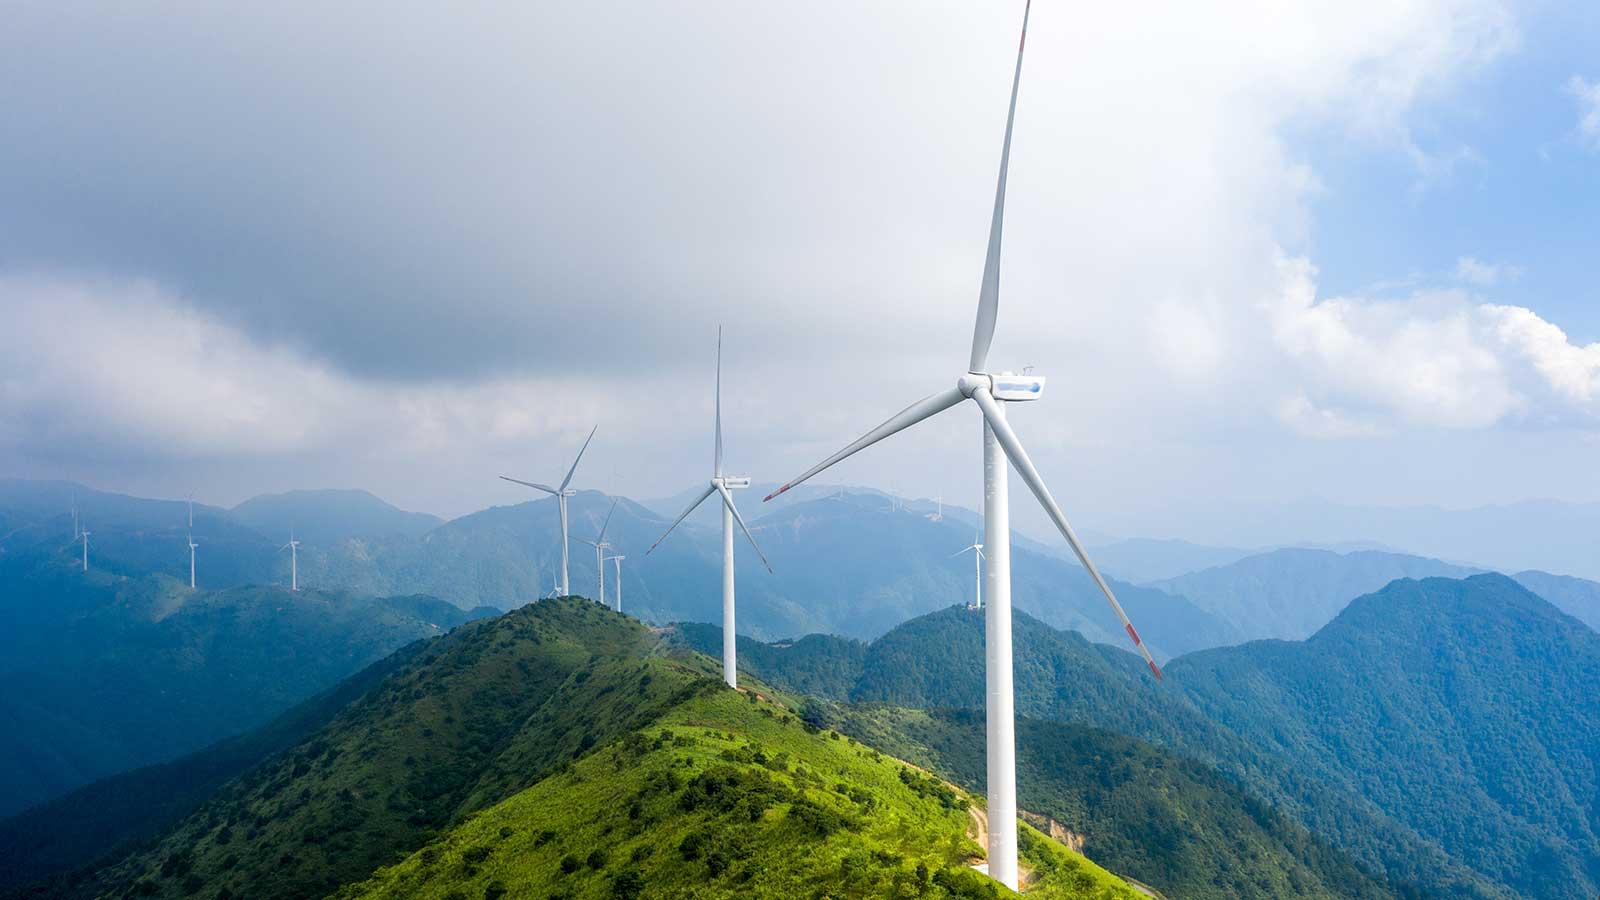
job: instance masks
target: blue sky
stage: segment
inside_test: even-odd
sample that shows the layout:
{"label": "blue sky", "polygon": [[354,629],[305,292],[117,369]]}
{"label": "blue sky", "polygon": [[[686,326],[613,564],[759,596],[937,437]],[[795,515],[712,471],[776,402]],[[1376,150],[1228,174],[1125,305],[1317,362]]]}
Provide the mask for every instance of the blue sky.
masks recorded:
{"label": "blue sky", "polygon": [[1492,286],[1499,301],[1529,306],[1562,325],[1578,344],[1600,340],[1600,282],[1595,277],[1600,241],[1600,149],[1578,135],[1579,102],[1568,87],[1573,76],[1600,81],[1600,5],[1546,3],[1531,7],[1519,20],[1519,47],[1410,113],[1407,121],[1415,142],[1426,153],[1445,160],[1461,155],[1447,174],[1430,180],[1405,153],[1317,129],[1294,137],[1327,189],[1312,201],[1317,221],[1310,244],[1329,293],[1342,293],[1415,280],[1449,281],[1463,255],[1518,271]]}

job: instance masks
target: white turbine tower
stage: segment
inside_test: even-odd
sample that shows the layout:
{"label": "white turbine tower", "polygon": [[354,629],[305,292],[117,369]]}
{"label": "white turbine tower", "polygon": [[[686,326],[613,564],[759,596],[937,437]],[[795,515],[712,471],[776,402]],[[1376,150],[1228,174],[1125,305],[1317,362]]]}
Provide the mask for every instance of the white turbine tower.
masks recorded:
{"label": "white turbine tower", "polygon": [[926,515],[925,517],[934,522],[942,522],[944,518],[942,511],[942,495],[936,498],[937,507],[937,511]]}
{"label": "white turbine tower", "polygon": [[990,876],[1015,890],[1018,885],[1015,777],[1015,750],[1007,460],[1014,466],[1108,601],[1152,671],[1159,678],[1161,673],[1112,591],[1091,560],[1006,419],[1006,403],[1038,400],[1045,379],[1008,373],[991,374],[987,363],[998,312],[1002,225],[1009,154],[1028,15],[1025,7],[991,224],[969,364],[954,386],[918,401],[767,497],[779,495],[859,450],[969,399],[979,407],[984,421],[984,535],[987,543],[989,597],[985,619],[986,657],[987,774],[989,819],[988,869]]}
{"label": "white turbine tower", "polygon": [[736,522],[769,573],[773,570],[736,509],[730,490],[749,488],[750,478],[742,476],[728,476],[723,473],[723,447],[720,408],[720,380],[721,332],[719,327],[715,392],[715,430],[713,475],[707,488],[684,511],[648,551],[647,556],[695,509],[714,493],[721,495],[723,508],[722,513],[723,669],[725,682],[731,687],[737,688],[734,553],[733,524]]}
{"label": "white turbine tower", "polygon": [[598,426],[596,425],[586,439],[568,472],[558,488],[553,488],[542,484],[524,481],[506,476],[499,476],[504,480],[540,490],[553,495],[557,498],[561,533],[561,570],[560,588],[562,596],[570,596],[569,563],[569,549],[567,503],[568,498],[576,495],[577,491],[568,488],[578,465]]}
{"label": "white turbine tower", "polygon": [[190,585],[192,591],[196,588],[196,552],[198,545],[193,540],[193,504],[192,495],[188,498],[188,533],[187,544],[190,554],[191,574]]}
{"label": "white turbine tower", "polygon": [[300,542],[294,538],[293,532],[291,528],[290,540],[280,548],[280,553],[284,550],[289,550],[291,554],[291,591],[294,592],[298,590],[297,583],[297,550]]}
{"label": "white turbine tower", "polygon": [[85,526],[80,531],[80,536],[82,543],[82,570],[87,573],[88,567],[88,548],[90,532]]}
{"label": "white turbine tower", "polygon": [[616,549],[603,538],[609,524],[609,521],[617,505],[618,500],[613,498],[613,502],[598,534],[594,541],[580,539],[582,542],[594,547],[596,552],[597,570],[597,601],[603,605],[605,600],[604,561],[604,550]]}
{"label": "white turbine tower", "polygon": [[604,557],[604,561],[610,561],[614,563],[615,571],[615,579],[616,612],[622,612],[622,590],[621,563],[626,557],[622,555]]}
{"label": "white turbine tower", "polygon": [[979,542],[979,535],[975,534],[974,544],[952,555],[952,558],[968,552],[974,553],[975,573],[975,601],[971,608],[982,610],[982,560],[984,559],[983,544]]}

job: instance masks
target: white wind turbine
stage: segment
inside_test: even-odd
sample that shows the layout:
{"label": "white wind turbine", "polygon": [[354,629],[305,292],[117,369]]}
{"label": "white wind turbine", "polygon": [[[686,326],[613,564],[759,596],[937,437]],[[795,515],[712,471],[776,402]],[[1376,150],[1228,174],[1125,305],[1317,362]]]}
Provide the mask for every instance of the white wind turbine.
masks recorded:
{"label": "white wind turbine", "polygon": [[187,545],[190,553],[191,573],[190,586],[193,591],[196,587],[196,552],[198,545],[193,540],[193,504],[191,495],[188,499],[188,532]]}
{"label": "white wind turbine", "polygon": [[1006,403],[1039,399],[1044,378],[989,372],[988,357],[998,313],[1002,226],[1008,161],[1029,9],[1026,5],[1012,86],[994,206],[969,363],[953,387],[921,399],[768,496],[768,501],[865,447],[969,399],[979,407],[984,421],[984,534],[987,544],[989,598],[985,620],[986,660],[987,774],[989,814],[988,872],[992,877],[1011,888],[1017,888],[1014,706],[1007,459],[1014,466],[1111,605],[1153,673],[1159,678],[1161,673],[1107,583],[1095,567],[1006,419]]}
{"label": "white wind turbine", "polygon": [[88,548],[90,532],[85,526],[80,529],[80,536],[82,543],[82,570],[87,573],[88,567]]}
{"label": "white wind turbine", "polygon": [[974,553],[975,573],[975,602],[971,608],[982,610],[982,560],[984,559],[983,544],[979,542],[980,535],[975,533],[974,543],[968,547],[961,550],[951,555],[952,558],[968,552]]}
{"label": "white wind turbine", "polygon": [[714,493],[720,494],[723,506],[722,515],[723,666],[724,680],[731,687],[737,688],[734,555],[733,523],[737,523],[766,569],[771,572],[771,566],[757,544],[736,508],[730,490],[749,488],[750,478],[743,476],[728,476],[723,473],[723,447],[720,408],[720,378],[721,332],[719,327],[715,392],[715,430],[713,475],[706,490],[694,500],[646,553],[652,552],[689,514]]}
{"label": "white wind turbine", "polygon": [[297,583],[297,550],[301,543],[294,538],[293,532],[291,528],[290,540],[280,548],[280,553],[284,550],[289,550],[291,554],[291,591],[294,592],[298,590]]}
{"label": "white wind turbine", "polygon": [[498,476],[504,480],[540,490],[553,495],[557,498],[561,533],[561,570],[560,588],[562,596],[570,596],[569,563],[569,549],[567,503],[568,498],[576,495],[577,491],[570,489],[569,485],[577,467],[598,426],[596,425],[586,439],[568,472],[559,487],[553,488],[543,484],[524,481],[506,476]]}
{"label": "white wind turbine", "polygon": [[609,524],[609,521],[617,505],[618,500],[613,498],[613,502],[598,534],[596,539],[592,541],[583,539],[580,541],[595,547],[597,566],[597,602],[605,604],[604,551],[615,548],[603,539]]}
{"label": "white wind turbine", "polygon": [[614,563],[615,571],[615,579],[616,612],[622,612],[622,591],[621,562],[627,557],[619,555],[605,557],[603,561],[610,561]]}

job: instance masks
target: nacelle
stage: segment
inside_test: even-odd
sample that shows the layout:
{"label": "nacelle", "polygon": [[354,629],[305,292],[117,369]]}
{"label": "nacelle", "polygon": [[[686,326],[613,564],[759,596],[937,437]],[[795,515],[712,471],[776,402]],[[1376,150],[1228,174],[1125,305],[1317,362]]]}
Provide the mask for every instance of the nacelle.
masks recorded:
{"label": "nacelle", "polygon": [[1040,398],[1046,379],[1042,377],[1029,375],[1018,375],[1010,373],[1001,373],[991,376],[991,394],[997,399],[1011,402],[1032,401]]}
{"label": "nacelle", "polygon": [[724,488],[731,489],[745,489],[750,487],[751,483],[751,478],[747,476],[722,476],[721,481]]}

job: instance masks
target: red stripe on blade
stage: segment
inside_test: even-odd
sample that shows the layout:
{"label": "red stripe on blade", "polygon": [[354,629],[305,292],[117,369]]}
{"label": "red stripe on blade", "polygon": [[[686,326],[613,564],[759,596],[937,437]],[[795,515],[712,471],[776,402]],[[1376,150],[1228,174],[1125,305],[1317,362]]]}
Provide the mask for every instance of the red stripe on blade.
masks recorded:
{"label": "red stripe on blade", "polygon": [[1138,634],[1131,623],[1125,625],[1126,630],[1129,635],[1135,644],[1142,646],[1142,642]]}
{"label": "red stripe on blade", "polygon": [[1149,667],[1158,680],[1162,680],[1164,677],[1160,668],[1152,661],[1146,661]]}

